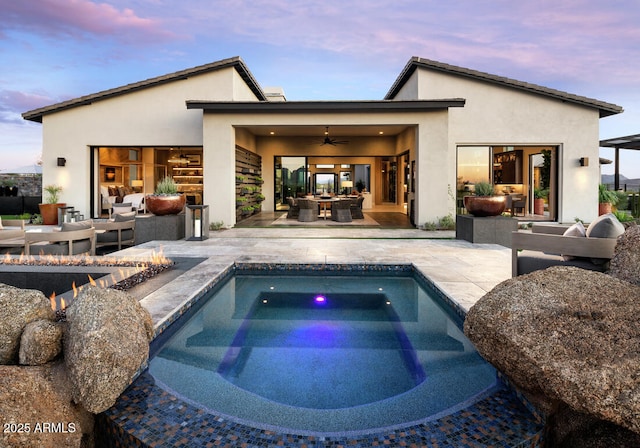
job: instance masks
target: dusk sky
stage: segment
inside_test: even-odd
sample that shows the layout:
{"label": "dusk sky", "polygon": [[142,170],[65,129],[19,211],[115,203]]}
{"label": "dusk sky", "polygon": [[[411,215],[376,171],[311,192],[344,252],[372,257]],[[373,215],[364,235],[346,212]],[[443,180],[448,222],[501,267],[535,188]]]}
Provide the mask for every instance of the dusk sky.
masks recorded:
{"label": "dusk sky", "polygon": [[[600,139],[640,134],[640,3],[636,0],[507,0],[299,0],[106,0],[0,0],[0,170],[37,162],[42,146],[41,125],[23,120],[20,114],[32,109],[233,56],[241,56],[261,86],[282,86],[288,100],[382,99],[410,57],[417,56],[529,82],[620,105],[626,111],[600,120]],[[640,151],[622,151],[621,172],[629,178],[640,178]],[[613,159],[613,151],[601,150],[601,156]],[[603,167],[603,173],[613,173],[613,166]]]}

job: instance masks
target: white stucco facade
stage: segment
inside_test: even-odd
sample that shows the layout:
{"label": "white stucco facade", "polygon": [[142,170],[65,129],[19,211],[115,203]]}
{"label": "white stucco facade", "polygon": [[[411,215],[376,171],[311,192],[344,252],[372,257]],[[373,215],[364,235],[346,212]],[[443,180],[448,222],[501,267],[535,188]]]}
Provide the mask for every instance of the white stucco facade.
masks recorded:
{"label": "white stucco facade", "polygon": [[[62,200],[93,217],[100,212],[97,202],[99,177],[92,154],[98,147],[202,147],[203,198],[210,211],[210,221],[232,226],[236,223],[235,150],[239,148],[254,152],[262,157],[263,211],[273,211],[276,205],[274,194],[274,161],[276,156],[304,156],[321,160],[333,159],[374,166],[382,157],[401,157],[412,166],[412,188],[406,193],[407,203],[413,203],[414,224],[419,226],[456,213],[457,151],[460,146],[522,146],[525,156],[531,147],[554,147],[557,160],[557,188],[556,220],[567,223],[577,217],[588,222],[597,216],[599,118],[623,111],[617,106],[466,69],[413,58],[396,81],[384,101],[372,102],[328,102],[322,103],[286,102],[281,95],[277,106],[269,101],[239,58],[233,58],[24,113],[26,119],[43,122],[43,185],[58,184],[63,186]],[[309,131],[328,126],[346,133],[348,144],[341,146],[309,145]],[[372,176],[371,189],[375,201],[380,188],[380,178]],[[593,162],[582,168],[577,161],[584,156]],[[68,160],[65,167],[56,166],[58,156]],[[143,192],[153,192],[153,182],[147,182]],[[374,127],[388,132],[380,135],[373,132]],[[266,130],[277,129],[272,136]]]}

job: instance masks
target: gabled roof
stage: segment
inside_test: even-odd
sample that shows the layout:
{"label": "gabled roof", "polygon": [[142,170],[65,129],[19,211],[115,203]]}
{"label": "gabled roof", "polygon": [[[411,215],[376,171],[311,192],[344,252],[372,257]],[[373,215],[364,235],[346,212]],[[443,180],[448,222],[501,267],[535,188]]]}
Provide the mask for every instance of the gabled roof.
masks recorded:
{"label": "gabled roof", "polygon": [[395,97],[417,68],[423,68],[447,73],[516,89],[553,98],[556,99],[598,109],[601,118],[623,112],[623,108],[617,105],[585,97],[572,94],[558,90],[487,73],[430,60],[417,57],[412,57],[394,83],[386,95],[384,99],[392,99]]}
{"label": "gabled roof", "polygon": [[41,123],[44,115],[83,105],[87,105],[97,101],[121,95],[159,85],[226,68],[233,67],[260,101],[267,101],[265,94],[240,57],[234,57],[199,66],[160,76],[114,88],[51,105],[29,111],[22,114],[24,119]]}

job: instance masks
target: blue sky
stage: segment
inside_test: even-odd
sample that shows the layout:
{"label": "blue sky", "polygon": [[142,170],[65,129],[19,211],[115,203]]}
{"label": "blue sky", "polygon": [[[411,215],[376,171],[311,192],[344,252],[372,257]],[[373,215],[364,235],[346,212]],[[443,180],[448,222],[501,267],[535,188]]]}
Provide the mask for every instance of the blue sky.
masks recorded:
{"label": "blue sky", "polygon": [[[261,86],[282,86],[289,100],[382,99],[410,57],[418,56],[550,87],[620,105],[626,112],[600,120],[600,139],[640,133],[640,9],[637,0],[610,0],[602,3],[591,0],[397,0],[393,1],[373,0],[104,0],[0,0],[0,170],[36,162],[42,148],[41,125],[22,120],[21,113],[35,108],[233,56],[241,56]],[[640,151],[622,151],[621,172],[628,177],[640,177]],[[601,150],[602,157],[613,158],[612,151]],[[609,164],[602,172],[609,173],[614,169]]]}

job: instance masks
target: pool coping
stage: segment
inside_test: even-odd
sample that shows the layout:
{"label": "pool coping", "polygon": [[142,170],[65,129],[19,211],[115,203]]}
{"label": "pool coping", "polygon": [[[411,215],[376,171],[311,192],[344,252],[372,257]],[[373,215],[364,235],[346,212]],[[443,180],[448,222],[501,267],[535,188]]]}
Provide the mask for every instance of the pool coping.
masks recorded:
{"label": "pool coping", "polygon": [[[115,443],[121,439],[136,446],[148,446],[133,434],[145,435],[154,432],[144,428],[144,424],[140,422],[142,430],[132,427],[126,430],[126,406],[135,402],[141,392],[162,402],[173,399],[180,402],[177,409],[192,408],[193,415],[198,415],[199,426],[185,420],[180,423],[180,427],[203,427],[210,429],[217,427],[215,439],[221,440],[222,434],[237,441],[232,432],[224,430],[230,426],[242,434],[257,432],[264,437],[275,440],[282,446],[307,446],[309,442],[323,441],[323,447],[325,442],[331,441],[337,445],[361,446],[359,440],[384,439],[391,437],[397,441],[404,439],[435,437],[439,442],[435,446],[447,446],[441,432],[435,435],[428,431],[437,431],[439,422],[463,416],[463,420],[470,417],[482,421],[482,411],[477,415],[468,410],[486,405],[490,408],[495,405],[492,400],[499,396],[498,402],[508,405],[500,412],[490,411],[491,422],[485,421],[483,425],[489,425],[500,417],[518,415],[515,420],[506,423],[503,433],[509,434],[516,422],[533,418],[534,431],[529,431],[527,438],[514,445],[505,445],[495,440],[496,446],[541,446],[543,431],[541,413],[500,374],[495,393],[483,399],[473,401],[471,406],[441,417],[432,416],[424,420],[386,428],[376,428],[369,431],[347,431],[343,433],[305,433],[281,428],[265,429],[238,422],[232,422],[186,400],[182,400],[155,385],[145,365],[140,370],[125,393],[121,397],[114,407],[99,416],[99,426],[114,438]],[[317,275],[330,274],[378,273],[411,275],[434,291],[457,316],[456,323],[461,330],[467,311],[448,294],[440,288],[413,263],[274,263],[236,262],[227,264],[213,279],[194,292],[168,315],[156,324],[152,345],[161,346],[172,323],[191,310],[203,296],[223,284],[232,274],[254,272],[284,274],[294,272],[312,272]],[[146,414],[153,413],[154,406],[144,408]],[[138,378],[142,378],[143,387],[139,389]],[[142,409],[131,409],[138,416]],[[134,401],[130,403],[128,394],[133,394]],[[461,444],[452,446],[478,446]],[[212,421],[207,420],[207,416],[212,416]],[[161,434],[163,441],[167,434]],[[484,439],[490,435],[483,434]],[[287,443],[281,444],[286,439]]]}

